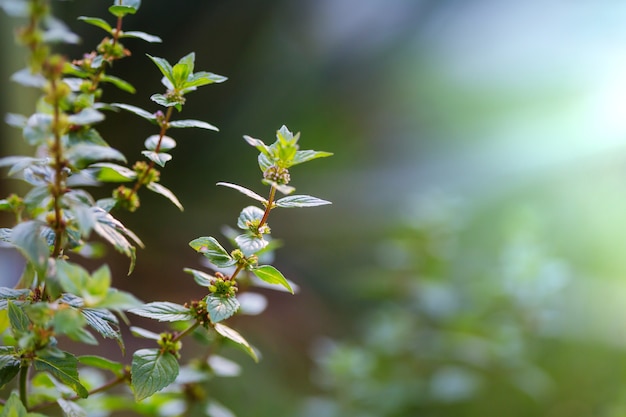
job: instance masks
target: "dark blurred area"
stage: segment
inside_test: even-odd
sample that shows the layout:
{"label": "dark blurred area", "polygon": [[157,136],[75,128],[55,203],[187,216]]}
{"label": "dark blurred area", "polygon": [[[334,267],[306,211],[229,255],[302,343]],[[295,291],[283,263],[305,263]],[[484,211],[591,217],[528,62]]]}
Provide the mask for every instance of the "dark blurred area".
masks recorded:
{"label": "dark blurred area", "polygon": [[[134,96],[107,87],[104,102],[126,102],[155,112],[150,94],[161,92],[160,74],[145,53],[174,61],[195,50],[196,68],[229,77],[227,82],[205,87],[190,95],[181,117],[204,120],[217,126],[220,133],[186,129],[171,132],[178,144],[160,182],[175,192],[186,209],[182,213],[160,196],[143,191],[140,212],[119,217],[145,241],[134,273],[126,278],[127,260],[110,249],[108,259],[117,276],[115,286],[132,291],[141,299],[183,302],[193,297],[197,287],[182,269],[202,265],[187,242],[199,236],[219,236],[222,225],[234,225],[240,209],[251,202],[239,193],[214,185],[223,180],[263,191],[255,153],[241,138],[245,134],[271,142],[282,124],[302,133],[302,148],[335,152],[334,156],[292,169],[292,179],[297,191],[333,201],[333,206],[275,212],[271,221],[273,235],[285,243],[277,252],[276,266],[301,287],[297,296],[268,292],[270,307],[261,317],[237,317],[235,326],[264,354],[258,366],[237,352],[232,353],[245,368],[242,377],[215,381],[215,395],[239,416],[351,416],[358,417],[461,416],[621,416],[625,414],[624,364],[626,299],[626,117],[623,97],[626,90],[626,3],[615,1],[392,0],[201,1],[145,1],[138,14],[125,19],[125,28],[161,36],[162,45],[126,40],[134,55],[115,64],[112,73],[132,83],[139,92]],[[132,160],[141,159],[144,139],[155,132],[153,126],[129,113],[111,113],[99,129],[103,137]],[[73,59],[94,48],[105,32],[75,20],[78,15],[108,18],[108,2],[53,2],[57,12],[83,40],[81,45],[64,50]],[[13,45],[10,28],[18,23],[1,16],[3,78],[24,66],[24,59]],[[2,83],[1,112],[32,113],[34,96],[20,87]],[[19,132],[3,126],[2,155],[20,153]],[[18,183],[7,179],[0,186],[3,196],[18,188]],[[107,196],[110,188],[90,189],[95,196]]]}

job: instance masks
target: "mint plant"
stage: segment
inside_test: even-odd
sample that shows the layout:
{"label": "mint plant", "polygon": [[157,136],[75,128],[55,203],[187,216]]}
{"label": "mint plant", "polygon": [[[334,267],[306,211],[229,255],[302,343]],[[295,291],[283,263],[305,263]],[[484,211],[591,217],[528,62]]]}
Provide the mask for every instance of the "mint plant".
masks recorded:
{"label": "mint plant", "polygon": [[[0,209],[11,214],[12,224],[0,229],[0,239],[23,254],[26,268],[14,287],[0,287],[0,386],[6,394],[0,416],[38,416],[58,413],[57,407],[67,416],[106,415],[122,409],[144,415],[226,415],[225,407],[207,393],[206,386],[214,377],[236,375],[237,365],[216,354],[222,346],[234,345],[258,360],[257,351],[243,336],[224,322],[237,313],[258,314],[267,301],[249,289],[259,285],[294,292],[294,286],[272,265],[274,242],[268,220],[273,209],[327,205],[328,201],[306,195],[294,195],[290,172],[292,166],[331,155],[327,152],[299,149],[299,136],[284,126],[278,130],[276,141],[270,145],[246,135],[245,140],[259,151],[258,163],[267,192],[266,198],[241,185],[224,182],[217,184],[241,192],[258,204],[245,207],[236,219],[239,230],[224,228],[230,251],[213,236],[195,238],[188,244],[205,258],[209,270],[184,269],[203,289],[199,297],[182,305],[168,301],[142,303],[134,294],[114,288],[112,272],[106,263],[91,272],[82,265],[82,259],[98,256],[96,235],[129,258],[131,275],[136,261],[136,246],[143,246],[141,239],[115,216],[119,210],[136,211],[141,207],[139,193],[144,188],[165,197],[182,210],[183,206],[172,191],[160,183],[161,173],[177,144],[169,129],[194,128],[217,131],[216,127],[204,121],[174,117],[185,107],[187,96],[200,87],[226,81],[226,77],[195,69],[195,53],[189,53],[173,64],[163,58],[147,55],[163,76],[164,91],[149,97],[162,110],[150,111],[129,104],[102,102],[104,83],[133,94],[136,90],[129,82],[110,74],[115,62],[131,54],[121,42],[131,37],[149,42],[162,42],[156,35],[123,29],[124,18],[139,11],[141,0],[117,0],[108,8],[116,24],[97,17],[78,17],[82,21],[107,33],[94,50],[73,61],[53,51],[54,43],[76,43],[79,37],[52,15],[49,0],[3,0],[0,5],[9,15],[26,20],[26,25],[17,31],[17,40],[29,50],[28,67],[12,76],[13,81],[42,92],[32,116],[8,114],[5,121],[22,131],[23,138],[33,149],[32,155],[10,156],[0,160],[0,166],[9,168],[8,175],[24,181],[30,187],[24,196],[13,194],[0,201]],[[106,120],[105,112],[129,111],[157,127],[144,143],[143,159],[128,166],[126,156],[107,142],[95,127]],[[159,332],[130,325],[133,335],[145,339],[150,345],[127,356],[121,326],[130,322],[127,313],[169,323],[167,330]],[[114,339],[129,360],[120,362],[99,354],[76,355],[66,346],[98,345],[101,338]],[[95,199],[86,187],[115,183],[110,197]],[[200,356],[183,354],[183,342],[190,336],[203,346]]]}

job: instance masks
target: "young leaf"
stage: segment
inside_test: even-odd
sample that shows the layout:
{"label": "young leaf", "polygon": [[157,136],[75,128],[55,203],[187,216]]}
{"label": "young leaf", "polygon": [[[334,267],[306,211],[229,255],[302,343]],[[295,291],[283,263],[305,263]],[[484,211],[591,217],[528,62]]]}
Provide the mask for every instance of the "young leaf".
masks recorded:
{"label": "young leaf", "polygon": [[227,326],[220,323],[215,323],[214,328],[218,334],[234,342],[239,346],[252,357],[255,362],[258,362],[259,358],[254,350],[250,345],[238,332],[231,328]]}
{"label": "young leaf", "polygon": [[153,151],[142,151],[142,154],[152,161],[159,165],[159,166],[164,167],[166,163],[172,159],[172,157],[170,154],[161,152],[158,153]]}
{"label": "young leaf", "polygon": [[147,185],[148,189],[169,199],[172,203],[178,207],[180,211],[185,211],[182,205],[175,195],[174,195],[172,191],[167,188],[156,182],[152,182]]}
{"label": "young leaf", "polygon": [[265,204],[267,203],[267,200],[258,194],[253,191],[246,188],[245,187],[230,183],[224,182],[219,182],[215,185],[228,187],[236,190],[256,200]]}
{"label": "young leaf", "polygon": [[264,211],[258,207],[254,206],[248,206],[243,209],[239,215],[237,223],[238,227],[244,230],[250,230],[250,224],[258,223],[264,216]]}
{"label": "young leaf", "polygon": [[136,401],[140,401],[154,394],[174,382],[179,372],[179,365],[175,357],[172,353],[168,352],[161,353],[158,349],[142,349],[135,352],[133,356],[131,367],[132,386]]}
{"label": "young leaf", "polygon": [[280,199],[275,202],[276,206],[281,207],[287,208],[298,207],[312,207],[330,204],[333,204],[329,201],[323,200],[318,198],[306,195],[294,195],[292,196],[288,196]]}
{"label": "young leaf", "polygon": [[162,39],[160,37],[143,32],[139,31],[125,31],[127,32],[122,32],[122,34],[118,37],[123,38],[137,38],[145,41],[151,43],[161,43]]}
{"label": "young leaf", "polygon": [[190,242],[189,245],[198,252],[203,254],[212,263],[218,267],[222,268],[234,265],[235,261],[231,257],[215,238],[211,237],[200,237]]}
{"label": "young leaf", "polygon": [[153,94],[150,99],[160,105],[167,107],[176,107],[180,112],[180,108],[184,103],[182,98],[170,97],[166,96],[162,94]]}
{"label": "young leaf", "polygon": [[130,6],[120,5],[112,5],[114,6],[110,6],[108,10],[112,14],[117,17],[123,17],[128,14],[135,14],[137,10],[136,8]]}
{"label": "young leaf", "polygon": [[104,20],[100,18],[92,17],[81,16],[77,18],[79,20],[100,28],[104,30],[110,34],[112,34],[112,27]]}
{"label": "young leaf", "polygon": [[286,195],[288,195],[294,192],[295,188],[291,186],[284,184],[278,184],[277,182],[265,179],[263,179],[262,182],[267,185],[273,186],[277,190],[282,193]]}
{"label": "young leaf", "polygon": [[193,318],[189,309],[181,305],[170,302],[151,302],[139,307],[128,310],[129,312],[140,316],[154,319],[163,322],[185,321]]}
{"label": "young leaf", "polygon": [[203,287],[208,287],[213,284],[216,279],[215,277],[211,275],[201,271],[196,270],[189,268],[185,268],[184,271],[193,275],[195,282],[199,285]]}
{"label": "young leaf", "polygon": [[240,306],[240,305],[236,297],[220,297],[212,295],[208,295],[205,299],[207,304],[207,308],[212,322],[217,323],[230,317],[236,313]]}
{"label": "young leaf", "polygon": [[212,73],[208,72],[201,71],[194,74],[190,76],[184,84],[185,90],[194,89],[197,87],[209,84],[216,83],[221,83],[227,80],[227,77]]}
{"label": "young leaf", "polygon": [[256,268],[252,268],[251,272],[256,276],[267,283],[281,285],[291,292],[292,294],[294,293],[289,283],[283,275],[277,269],[270,265],[264,265]]}
{"label": "young leaf", "polygon": [[72,388],[80,398],[85,398],[89,395],[87,389],[80,383],[78,375],[77,366],[78,362],[76,357],[67,352],[62,352],[63,355],[42,355],[34,358],[33,363],[35,370],[48,372],[65,384]]}
{"label": "young leaf", "polygon": [[291,162],[292,166],[306,162],[314,159],[332,156],[334,154],[330,152],[317,151],[309,150],[305,150],[301,151],[297,151],[294,157]]}
{"label": "young leaf", "polygon": [[171,64],[166,60],[162,58],[150,56],[148,53],[147,55],[155,64],[159,69],[165,78],[166,77],[173,84],[174,84],[173,71]]}
{"label": "young leaf", "polygon": [[170,128],[192,128],[192,127],[205,129],[210,130],[219,131],[218,128],[206,122],[198,120],[188,119],[186,120],[179,120],[170,122],[169,125]]}
{"label": "young leaf", "polygon": [[253,146],[263,154],[267,156],[267,157],[271,157],[270,151],[268,146],[261,140],[259,139],[253,138],[247,135],[242,136],[249,144]]}

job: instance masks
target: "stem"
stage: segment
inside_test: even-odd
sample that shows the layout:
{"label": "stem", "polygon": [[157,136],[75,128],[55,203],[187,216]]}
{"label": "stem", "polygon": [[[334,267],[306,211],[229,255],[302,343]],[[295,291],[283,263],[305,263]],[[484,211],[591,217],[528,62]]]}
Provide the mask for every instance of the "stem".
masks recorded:
{"label": "stem", "polygon": [[177,334],[176,335],[172,340],[172,342],[175,342],[181,339],[189,334],[193,331],[200,325],[200,321],[197,321],[194,323],[189,327],[185,330]]}
{"label": "stem", "polygon": [[260,228],[266,223],[269,216],[269,214],[273,207],[276,190],[276,189],[272,184],[270,191],[264,214],[258,226],[258,228]]}
{"label": "stem", "polygon": [[[52,257],[57,258],[61,254],[62,248],[62,238],[65,228],[62,220],[61,201],[61,197],[64,191],[65,175],[63,171],[65,164],[63,157],[63,149],[61,141],[61,132],[59,131],[60,111],[58,100],[55,100],[54,107],[53,123],[54,129],[54,143],[52,149],[55,161],[54,163],[55,173],[54,183],[52,193],[53,197],[54,215],[55,219],[54,228],[55,236],[54,247]],[[53,94],[55,93],[57,86],[57,80],[53,79],[50,81]]]}
{"label": "stem", "polygon": [[[173,110],[173,107],[169,107],[167,111],[163,121],[160,126],[159,139],[155,148],[154,152],[158,153],[160,149],[163,138],[168,128],[169,122],[171,118]],[[148,176],[153,168],[154,170],[155,162],[151,160],[148,167],[142,176],[138,178],[132,191],[128,198],[130,198],[137,193],[139,189],[142,185],[144,181]]]}
{"label": "stem", "polygon": [[29,362],[23,363],[20,370],[19,387],[19,393],[20,399],[23,405],[27,408],[28,404],[27,386],[29,366]]}
{"label": "stem", "polygon": [[243,267],[242,265],[238,265],[236,269],[233,273],[230,278],[231,281],[233,281],[241,270],[243,269]]}
{"label": "stem", "polygon": [[[108,390],[117,385],[127,380],[128,375],[124,374],[106,383],[99,387],[89,391],[88,394],[90,396],[97,393]],[[54,401],[52,402],[47,402],[36,405],[31,408],[27,408],[29,412],[37,411],[58,404]],[[75,401],[81,398],[77,394],[65,400],[69,401]]]}

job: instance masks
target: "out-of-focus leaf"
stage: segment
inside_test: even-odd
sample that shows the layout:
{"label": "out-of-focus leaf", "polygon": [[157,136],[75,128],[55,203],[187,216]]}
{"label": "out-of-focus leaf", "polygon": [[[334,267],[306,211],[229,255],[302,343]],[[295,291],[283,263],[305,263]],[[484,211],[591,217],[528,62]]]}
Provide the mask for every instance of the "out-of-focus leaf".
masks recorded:
{"label": "out-of-focus leaf", "polygon": [[184,271],[193,275],[195,282],[199,285],[205,287],[209,287],[217,279],[211,275],[201,271],[196,270],[189,268],[185,268]]}
{"label": "out-of-focus leaf", "polygon": [[120,38],[135,38],[143,40],[150,43],[160,43],[163,41],[160,37],[143,32],[139,31],[124,31],[120,36]]}
{"label": "out-of-focus leaf", "polygon": [[174,128],[192,128],[192,127],[205,129],[210,130],[219,131],[218,128],[204,121],[196,120],[188,119],[190,120],[179,120],[173,121],[169,123],[169,127]]}
{"label": "out-of-focus leaf", "polygon": [[157,152],[143,150],[142,153],[147,158],[162,167],[164,167],[166,163],[172,159],[172,157],[170,154],[162,152],[157,153]]}
{"label": "out-of-focus leaf", "polygon": [[148,151],[156,151],[160,139],[159,151],[167,151],[172,149],[176,147],[176,141],[172,138],[168,136],[152,135],[145,140],[144,145]]}
{"label": "out-of-focus leaf", "polygon": [[81,16],[77,18],[78,20],[83,21],[89,24],[100,28],[111,34],[112,34],[112,27],[104,20],[100,18],[94,17]]}
{"label": "out-of-focus leaf", "polygon": [[244,187],[239,185],[225,182],[218,182],[216,185],[228,187],[236,190],[258,201],[263,203],[267,203],[267,200],[255,192]]}
{"label": "out-of-focus leaf", "polygon": [[50,253],[47,242],[41,235],[41,231],[42,223],[38,221],[32,220],[18,224],[12,229],[11,236],[11,242],[39,271],[45,271]]}
{"label": "out-of-focus leaf", "polygon": [[184,208],[172,191],[160,184],[155,182],[152,182],[147,185],[148,189],[169,199],[172,203],[178,207],[180,211],[184,211]]}
{"label": "out-of-focus leaf", "polygon": [[243,336],[233,329],[221,323],[215,323],[214,328],[218,334],[232,341],[242,348],[246,352],[253,358],[256,363],[259,359],[255,351]]}
{"label": "out-of-focus leaf", "polygon": [[102,77],[101,76],[101,81],[106,82],[108,82],[114,85],[121,90],[133,94],[137,91],[136,90],[131,84],[124,80],[120,78],[110,75],[106,75]]}

